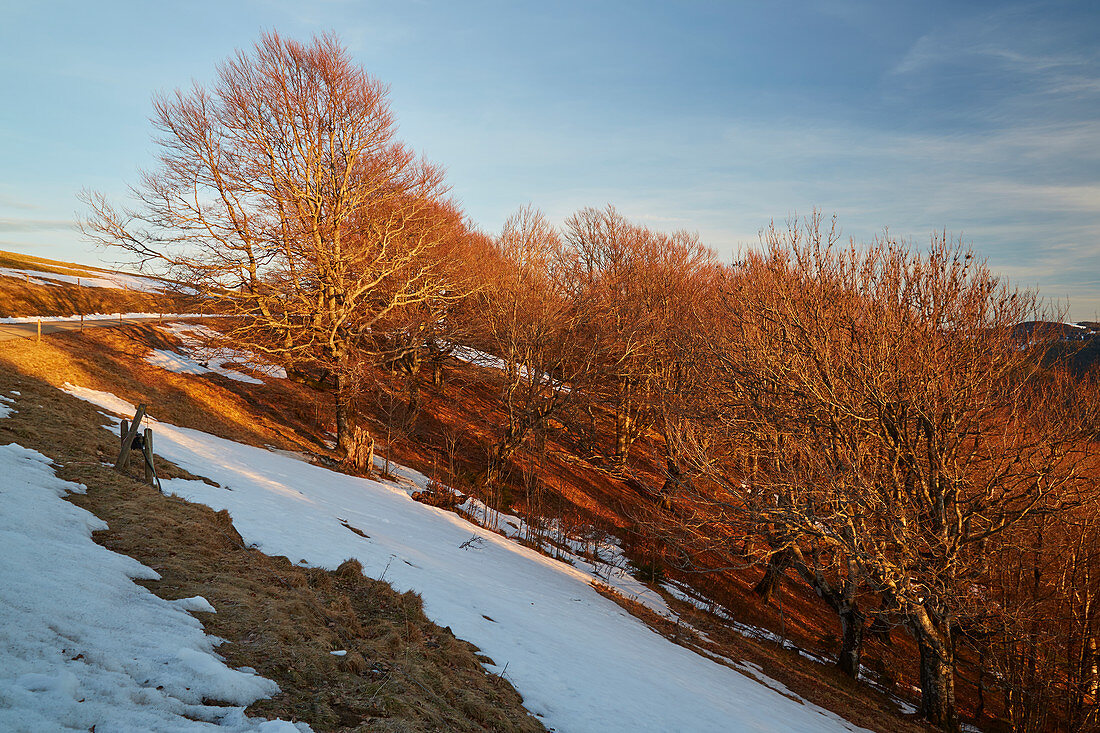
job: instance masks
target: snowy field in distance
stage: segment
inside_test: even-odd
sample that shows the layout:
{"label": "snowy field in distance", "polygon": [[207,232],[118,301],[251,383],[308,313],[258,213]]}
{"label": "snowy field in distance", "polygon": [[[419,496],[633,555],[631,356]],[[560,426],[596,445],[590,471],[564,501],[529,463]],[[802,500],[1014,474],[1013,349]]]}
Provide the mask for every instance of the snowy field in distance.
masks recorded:
{"label": "snowy field in distance", "polygon": [[[72,270],[68,273],[62,273],[19,268],[0,267],[0,275],[17,278],[39,285],[56,286],[68,284],[109,289],[121,289],[151,293],[159,293],[167,291],[173,284],[156,278],[128,273]],[[194,293],[194,289],[183,287],[182,291]]]}
{"label": "snowy field in distance", "polygon": [[262,380],[226,366],[230,363],[242,365],[251,370],[276,378],[286,378],[286,371],[281,367],[263,363],[252,353],[226,348],[211,349],[202,347],[202,337],[214,334],[205,326],[186,323],[168,323],[160,329],[176,337],[182,342],[181,350],[154,349],[145,359],[148,363],[171,372],[197,375],[215,373],[237,381],[253,384],[264,384]]}
{"label": "snowy field in distance", "polygon": [[44,316],[40,315],[5,317],[0,317],[0,323],[12,324],[33,323],[40,320],[44,322],[77,322],[82,318],[87,321],[99,320],[136,319],[157,319],[167,316],[174,318],[211,318],[216,316],[196,314],[168,314],[137,312],[124,313],[102,314],[102,313],[66,316]]}
{"label": "snowy field in distance", "polygon": [[[357,557],[370,577],[383,578],[401,591],[414,590],[423,596],[427,616],[480,647],[524,697],[526,707],[552,728],[568,733],[635,731],[753,731],[783,733],[817,733],[861,730],[836,715],[803,700],[746,663],[731,668],[674,645],[591,588],[592,574],[549,558],[443,510],[417,503],[403,489],[326,470],[291,457],[221,439],[199,431],[155,422],[157,452],[190,471],[218,482],[219,488],[197,480],[165,480],[163,490],[217,509],[227,509],[244,540],[265,552],[332,569],[348,558]],[[133,415],[133,406],[108,393],[67,385],[66,391],[120,415]]]}
{"label": "snowy field in distance", "polygon": [[[0,488],[0,558],[0,647],[4,652],[0,671],[0,731],[98,730],[103,731],[252,731],[282,733],[310,730],[307,725],[245,717],[244,708],[256,699],[278,693],[278,685],[250,671],[229,669],[214,651],[218,640],[204,634],[192,611],[215,611],[202,597],[165,601],[133,582],[133,578],[157,579],[156,571],[94,543],[91,532],[107,528],[105,522],[61,498],[70,493],[83,493],[86,487],[57,479],[46,456],[13,443],[0,448],[0,472],[6,477]],[[214,700],[228,705],[205,704]]]}

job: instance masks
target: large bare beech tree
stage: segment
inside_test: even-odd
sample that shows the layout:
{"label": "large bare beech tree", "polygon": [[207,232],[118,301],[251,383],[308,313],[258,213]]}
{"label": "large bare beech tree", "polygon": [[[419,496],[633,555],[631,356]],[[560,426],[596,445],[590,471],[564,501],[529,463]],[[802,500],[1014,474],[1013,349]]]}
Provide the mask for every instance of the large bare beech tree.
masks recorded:
{"label": "large bare beech tree", "polygon": [[385,86],[356,65],[334,37],[324,36],[303,44],[272,33],[264,35],[250,52],[241,51],[220,66],[217,81],[209,88],[200,85],[155,99],[153,121],[159,134],[158,164],[132,189],[137,205],[120,209],[98,194],[85,194],[92,210],[83,231],[99,242],[127,250],[142,266],[189,285],[231,317],[227,339],[272,357],[295,372],[311,375],[334,392],[338,445],[345,453],[351,447],[353,378],[365,358],[382,356],[394,343],[384,337],[384,323],[409,306],[459,295],[461,288],[447,282],[439,263],[448,242],[461,234],[461,217],[444,198],[443,173],[397,142]]}

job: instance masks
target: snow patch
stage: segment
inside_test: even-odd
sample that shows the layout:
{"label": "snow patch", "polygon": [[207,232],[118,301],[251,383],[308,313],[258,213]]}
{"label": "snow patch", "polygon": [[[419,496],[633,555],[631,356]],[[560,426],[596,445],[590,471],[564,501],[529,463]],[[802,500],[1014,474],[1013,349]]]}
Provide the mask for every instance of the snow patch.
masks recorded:
{"label": "snow patch", "polygon": [[[279,691],[276,683],[256,675],[227,668],[213,652],[217,641],[203,633],[201,624],[183,608],[201,605],[194,598],[185,603],[164,601],[130,579],[136,577],[157,578],[155,571],[94,543],[90,534],[107,526],[100,518],[62,499],[69,493],[82,493],[85,487],[57,479],[46,456],[15,444],[0,446],[0,470],[5,478],[0,488],[4,517],[0,532],[0,646],[5,652],[0,671],[0,730],[210,730],[212,725],[231,731],[261,731],[266,722],[244,716],[244,705]],[[237,707],[207,704],[204,700],[225,702]],[[304,726],[282,730],[309,730]]]}
{"label": "snow patch", "polygon": [[175,607],[188,612],[195,612],[216,613],[215,609],[206,599],[201,596],[194,596],[194,597],[178,599],[171,602]]}
{"label": "snow patch", "polygon": [[[167,315],[176,318],[210,318],[216,316],[196,314],[167,314],[140,312],[132,312],[128,313],[110,313],[106,314],[100,313],[83,315],[84,321],[94,321],[126,319],[159,319]],[[78,315],[68,316],[33,315],[29,316],[7,317],[0,318],[0,323],[8,324],[34,323],[40,320],[44,323],[53,322],[76,322],[81,320],[82,316]]]}
{"label": "snow patch", "polygon": [[157,278],[118,272],[97,272],[93,274],[77,270],[71,270],[67,273],[62,273],[29,269],[0,267],[0,275],[18,278],[40,285],[55,286],[74,284],[84,287],[95,287],[109,289],[123,289],[149,293],[176,292],[197,293],[193,288],[178,285]]}
{"label": "snow patch", "polygon": [[155,349],[145,359],[148,363],[171,372],[196,375],[215,373],[237,381],[253,384],[263,384],[262,380],[226,366],[231,363],[241,365],[251,370],[277,378],[286,378],[286,371],[281,367],[260,363],[254,354],[229,348],[203,348],[202,339],[212,337],[216,333],[205,326],[183,323],[169,323],[161,329],[177,337],[182,343],[182,351]]}

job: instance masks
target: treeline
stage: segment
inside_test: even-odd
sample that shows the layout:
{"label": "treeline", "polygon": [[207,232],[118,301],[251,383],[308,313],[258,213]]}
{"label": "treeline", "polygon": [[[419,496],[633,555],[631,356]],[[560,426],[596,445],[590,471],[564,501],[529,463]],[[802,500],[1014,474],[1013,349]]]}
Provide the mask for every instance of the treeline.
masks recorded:
{"label": "treeline", "polygon": [[953,675],[964,654],[980,671],[981,713],[1004,714],[1018,731],[1096,728],[1098,602],[1095,440],[1098,403],[1095,383],[1043,364],[1050,346],[1041,330],[1019,339],[1014,325],[1037,317],[1036,296],[1008,288],[975,255],[940,237],[922,252],[886,237],[862,246],[846,243],[818,217],[765,231],[760,248],[737,263],[723,263],[691,233],[661,233],[629,221],[611,207],[582,209],[557,228],[532,206],[517,211],[496,236],[478,232],[449,198],[441,171],[397,141],[384,86],[354,65],[334,37],[303,44],[271,34],[221,66],[216,84],[160,97],[154,104],[160,159],[135,190],[137,205],[121,209],[93,193],[84,230],[91,238],[126,250],[149,269],[194,288],[228,315],[225,339],[286,365],[289,375],[333,394],[337,448],[349,463],[369,470],[374,440],[356,412],[357,398],[378,389],[378,366],[404,374],[408,412],[419,410],[424,367],[438,388],[455,346],[474,346],[500,360],[494,378],[503,420],[485,442],[484,487],[506,483],[516,453],[554,431],[568,432],[588,463],[627,478],[640,440],[660,447],[663,479],[641,485],[650,502],[638,525],[668,562],[705,571],[758,562],[765,598],[785,574],[795,573],[835,612],[841,633],[837,664],[858,677],[864,633],[872,625],[906,627],[917,642],[924,717],[948,730],[957,728]]}

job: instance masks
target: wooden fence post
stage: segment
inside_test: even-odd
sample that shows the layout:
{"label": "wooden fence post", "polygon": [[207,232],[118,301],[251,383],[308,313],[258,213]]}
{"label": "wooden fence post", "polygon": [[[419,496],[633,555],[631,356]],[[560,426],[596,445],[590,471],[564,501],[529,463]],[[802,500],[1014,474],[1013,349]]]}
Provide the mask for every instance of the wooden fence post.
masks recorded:
{"label": "wooden fence post", "polygon": [[122,419],[120,425],[120,456],[121,454],[122,448],[125,444],[126,440],[126,437],[129,432],[129,420],[125,419]]}
{"label": "wooden fence post", "polygon": [[40,343],[41,339],[41,318],[38,318],[36,322],[37,324],[37,328],[36,343]]}
{"label": "wooden fence post", "polygon": [[146,405],[142,402],[138,407],[133,422],[123,435],[121,448],[119,456],[114,466],[115,470],[122,470],[128,466],[129,462],[129,456],[134,438],[138,430],[146,409]]}
{"label": "wooden fence post", "polygon": [[80,332],[82,333],[84,329],[84,316],[82,313],[80,316]]}
{"label": "wooden fence post", "polygon": [[144,431],[143,452],[145,460],[144,469],[145,481],[153,486],[153,450],[152,445],[153,437],[153,433],[151,429],[147,427]]}

